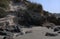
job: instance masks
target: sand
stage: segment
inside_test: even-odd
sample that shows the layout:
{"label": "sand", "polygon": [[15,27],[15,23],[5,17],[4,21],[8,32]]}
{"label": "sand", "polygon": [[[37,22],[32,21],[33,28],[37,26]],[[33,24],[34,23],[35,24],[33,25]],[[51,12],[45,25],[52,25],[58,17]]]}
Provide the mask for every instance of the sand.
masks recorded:
{"label": "sand", "polygon": [[[22,35],[18,35],[20,36],[13,38],[16,39],[60,39],[60,34],[57,36],[52,36],[54,37],[50,36],[45,36],[46,32],[53,32],[53,29],[48,29],[44,27],[35,27],[31,28],[23,28],[24,33],[26,31],[28,31],[33,30],[31,31],[33,32]],[[0,36],[0,39],[2,39],[2,36]],[[3,35],[3,37],[4,37],[4,36]]]}
{"label": "sand", "polygon": [[[48,29],[44,27],[34,27],[29,30],[32,30],[32,33],[28,33],[28,34],[21,35],[15,38],[16,39],[60,39],[60,35],[53,37],[49,36],[45,36],[45,33],[48,32],[53,32],[53,29]],[[24,31],[29,29],[27,28],[25,28]]]}

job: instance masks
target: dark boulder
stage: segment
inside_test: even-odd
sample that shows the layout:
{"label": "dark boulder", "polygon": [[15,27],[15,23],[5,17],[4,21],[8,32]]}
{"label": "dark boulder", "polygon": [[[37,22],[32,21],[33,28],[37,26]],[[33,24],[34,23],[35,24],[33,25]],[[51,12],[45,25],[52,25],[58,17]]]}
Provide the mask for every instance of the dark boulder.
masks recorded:
{"label": "dark boulder", "polygon": [[60,27],[58,26],[57,26],[54,28],[54,32],[60,31]]}
{"label": "dark boulder", "polygon": [[44,35],[47,36],[57,36],[59,34],[55,33],[50,33],[48,32]]}
{"label": "dark boulder", "polygon": [[55,28],[54,31],[55,32],[59,31],[59,29]]}

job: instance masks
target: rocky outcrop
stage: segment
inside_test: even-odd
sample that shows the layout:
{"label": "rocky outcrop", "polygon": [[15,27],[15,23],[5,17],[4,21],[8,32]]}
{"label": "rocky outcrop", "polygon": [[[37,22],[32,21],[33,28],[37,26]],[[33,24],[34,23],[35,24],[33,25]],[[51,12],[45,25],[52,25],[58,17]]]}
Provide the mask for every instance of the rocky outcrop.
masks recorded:
{"label": "rocky outcrop", "polygon": [[[10,9],[8,10],[7,11],[9,15],[11,13],[11,15],[17,13],[16,15],[18,16],[20,22],[18,23],[21,24],[25,25],[25,24],[29,25],[33,24],[33,25],[37,24],[35,25],[42,25],[40,23],[42,20],[43,18],[44,21],[43,14],[43,8],[41,4],[32,3],[26,0],[19,0],[21,1],[17,0],[11,0],[9,5]],[[12,12],[10,12],[10,11],[11,11]],[[15,13],[12,13],[13,12]],[[10,19],[10,21],[11,21],[11,20]],[[41,18],[42,18],[42,19],[41,19]]]}
{"label": "rocky outcrop", "polygon": [[49,30],[49,28],[53,29],[55,26],[55,24],[54,23],[46,22],[42,24],[42,26],[48,28]]}
{"label": "rocky outcrop", "polygon": [[[0,21],[0,31],[2,28],[3,32],[5,30],[11,30],[16,29],[13,27],[16,27],[18,22],[17,21],[16,17],[12,15],[9,15],[4,18],[1,18]],[[16,20],[15,21],[15,19],[16,19]]]}

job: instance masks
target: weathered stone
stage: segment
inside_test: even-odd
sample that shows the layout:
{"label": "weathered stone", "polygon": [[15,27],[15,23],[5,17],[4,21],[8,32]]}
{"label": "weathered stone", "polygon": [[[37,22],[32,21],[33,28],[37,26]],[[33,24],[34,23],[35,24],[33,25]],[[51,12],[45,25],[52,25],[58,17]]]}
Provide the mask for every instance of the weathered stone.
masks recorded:
{"label": "weathered stone", "polygon": [[32,33],[32,30],[24,32],[27,34],[28,33]]}
{"label": "weathered stone", "polygon": [[47,27],[49,30],[49,28],[53,29],[55,26],[55,24],[53,23],[47,22],[43,24],[43,27]]}
{"label": "weathered stone", "polygon": [[13,37],[7,36],[2,39],[13,39]]}
{"label": "weathered stone", "polygon": [[54,32],[56,32],[60,31],[60,26],[56,26],[55,28],[54,26]]}
{"label": "weathered stone", "polygon": [[47,36],[58,36],[58,34],[56,33],[50,33],[48,32],[44,35]]}

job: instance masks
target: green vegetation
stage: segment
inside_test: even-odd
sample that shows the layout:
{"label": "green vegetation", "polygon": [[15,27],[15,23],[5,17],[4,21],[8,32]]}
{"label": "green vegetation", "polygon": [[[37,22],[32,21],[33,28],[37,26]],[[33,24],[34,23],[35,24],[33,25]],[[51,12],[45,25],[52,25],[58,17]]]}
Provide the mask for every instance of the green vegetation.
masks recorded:
{"label": "green vegetation", "polygon": [[1,18],[5,17],[7,13],[2,9],[0,9],[0,18]]}
{"label": "green vegetation", "polygon": [[9,8],[9,0],[0,0],[0,18],[5,17],[6,13],[6,11],[5,10]]}
{"label": "green vegetation", "polygon": [[40,13],[42,10],[42,5],[34,3],[30,3],[27,7],[28,7],[28,10],[32,10],[32,11]]}
{"label": "green vegetation", "polygon": [[0,8],[2,8],[7,9],[9,5],[9,0],[0,0]]}
{"label": "green vegetation", "polygon": [[14,2],[14,3],[25,2],[28,0],[13,0]]}

